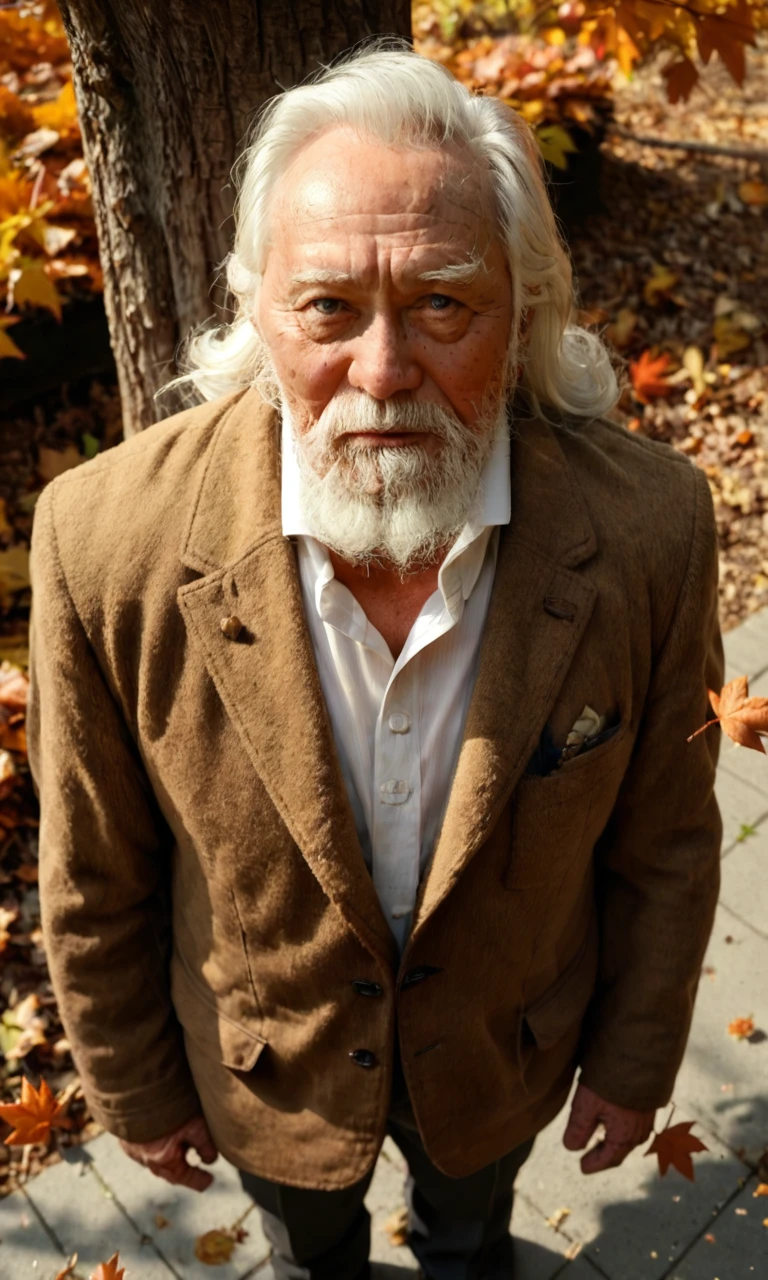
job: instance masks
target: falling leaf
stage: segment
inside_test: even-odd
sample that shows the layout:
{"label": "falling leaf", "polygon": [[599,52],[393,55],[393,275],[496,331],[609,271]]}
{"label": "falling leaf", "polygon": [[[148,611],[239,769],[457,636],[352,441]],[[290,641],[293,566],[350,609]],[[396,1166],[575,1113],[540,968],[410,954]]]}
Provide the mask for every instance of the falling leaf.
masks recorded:
{"label": "falling leaf", "polygon": [[648,404],[651,399],[667,395],[671,388],[664,376],[670,364],[670,356],[666,352],[654,359],[649,351],[644,351],[636,362],[630,361],[630,376],[636,398],[643,404]]}
{"label": "falling leaf", "polygon": [[732,1037],[740,1040],[749,1038],[755,1032],[755,1026],[752,1015],[745,1017],[738,1017],[731,1021],[728,1026],[728,1032]]}
{"label": "falling leaf", "polygon": [[682,1122],[672,1126],[667,1125],[661,1133],[655,1134],[652,1143],[644,1155],[657,1154],[660,1176],[664,1176],[671,1165],[690,1181],[694,1181],[694,1174],[691,1153],[710,1150],[699,1139],[689,1132],[695,1122]]}
{"label": "falling leaf", "polygon": [[47,1141],[53,1127],[66,1128],[70,1125],[65,1116],[65,1107],[57,1102],[46,1081],[42,1078],[39,1089],[35,1088],[25,1076],[21,1085],[21,1102],[11,1104],[0,1104],[0,1118],[15,1127],[5,1140],[6,1145],[23,1145],[29,1143],[41,1143]]}
{"label": "falling leaf", "polygon": [[235,1247],[235,1239],[230,1231],[213,1229],[206,1232],[196,1239],[194,1249],[195,1255],[199,1261],[211,1266],[222,1265],[230,1260]]}
{"label": "falling leaf", "polygon": [[119,1268],[119,1253],[116,1252],[107,1262],[100,1263],[91,1275],[90,1280],[123,1280],[125,1273],[124,1268]]}
{"label": "falling leaf", "polygon": [[688,743],[711,725],[719,721],[721,728],[732,740],[740,745],[765,753],[759,734],[768,734],[768,698],[748,697],[748,676],[738,676],[723,686],[719,695],[712,690],[708,690],[709,699],[716,718],[708,721],[687,738]]}
{"label": "falling leaf", "polygon": [[405,1206],[401,1206],[386,1219],[383,1225],[383,1229],[389,1237],[390,1243],[395,1247],[403,1246],[407,1243],[408,1235],[408,1211]]}

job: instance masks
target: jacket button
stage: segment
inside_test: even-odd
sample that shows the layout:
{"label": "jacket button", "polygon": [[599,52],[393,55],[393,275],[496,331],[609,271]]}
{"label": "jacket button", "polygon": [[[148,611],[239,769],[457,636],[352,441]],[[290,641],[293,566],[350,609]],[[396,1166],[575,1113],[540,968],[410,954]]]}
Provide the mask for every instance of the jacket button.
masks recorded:
{"label": "jacket button", "polygon": [[383,995],[383,988],[378,984],[374,982],[363,980],[353,980],[351,984],[356,993],[365,997],[379,997]]}
{"label": "jacket button", "polygon": [[233,615],[222,619],[220,624],[223,634],[229,639],[236,640],[243,628],[243,624],[237,616]]}
{"label": "jacket button", "polygon": [[433,975],[442,972],[442,969],[434,966],[424,965],[409,971],[405,974],[401,982],[401,989],[406,989],[416,985]]}
{"label": "jacket button", "polygon": [[375,1055],[372,1051],[364,1049],[358,1049],[349,1053],[350,1058],[358,1065],[364,1068],[370,1068],[376,1065],[376,1059]]}

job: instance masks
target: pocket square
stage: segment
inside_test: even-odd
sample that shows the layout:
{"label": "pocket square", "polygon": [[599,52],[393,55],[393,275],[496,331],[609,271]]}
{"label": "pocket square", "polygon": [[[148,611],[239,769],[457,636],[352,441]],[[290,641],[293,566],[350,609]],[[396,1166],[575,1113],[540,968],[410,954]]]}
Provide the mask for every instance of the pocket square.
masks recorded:
{"label": "pocket square", "polygon": [[551,726],[547,723],[542,733],[540,741],[530,759],[526,768],[526,773],[538,776],[548,776],[577,755],[601,745],[613,736],[620,727],[620,722],[607,726],[607,716],[599,714],[586,704],[584,709],[575,722],[567,737],[565,746],[559,747],[554,743]]}

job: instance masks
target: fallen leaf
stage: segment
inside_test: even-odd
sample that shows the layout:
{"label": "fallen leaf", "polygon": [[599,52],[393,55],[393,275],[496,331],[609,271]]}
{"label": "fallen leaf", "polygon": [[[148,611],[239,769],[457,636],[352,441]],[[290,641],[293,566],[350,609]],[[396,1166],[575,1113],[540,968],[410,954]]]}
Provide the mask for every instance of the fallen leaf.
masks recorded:
{"label": "fallen leaf", "polygon": [[644,1155],[657,1154],[660,1176],[664,1176],[671,1165],[690,1181],[695,1181],[691,1153],[710,1150],[699,1139],[689,1132],[695,1122],[682,1122],[672,1126],[667,1125],[661,1133],[655,1134],[652,1143]]}
{"label": "fallen leaf", "polygon": [[753,1193],[753,1198],[761,1197],[765,1196],[768,1197],[768,1183],[760,1182]]}
{"label": "fallen leaf", "polygon": [[712,724],[719,722],[723,730],[734,742],[766,754],[759,734],[768,734],[768,698],[748,697],[748,676],[739,676],[726,683],[718,694],[708,689],[709,700],[715,715],[714,719],[708,721],[685,740],[689,742]]}
{"label": "fallen leaf", "polygon": [[697,346],[689,346],[685,349],[682,359],[683,366],[689,373],[694,391],[699,398],[707,391],[707,385],[704,376],[704,359],[703,354]]}
{"label": "fallen leaf", "polygon": [[100,1263],[91,1275],[90,1280],[123,1280],[125,1273],[124,1268],[119,1268],[119,1253],[116,1252],[107,1262]]}
{"label": "fallen leaf", "polygon": [[214,1229],[204,1233],[196,1239],[194,1248],[195,1256],[206,1265],[215,1266],[224,1264],[230,1260],[235,1247],[235,1240],[229,1231]]}
{"label": "fallen leaf", "polygon": [[735,318],[729,314],[716,318],[713,328],[714,338],[717,346],[718,360],[726,359],[731,355],[749,347],[752,341],[752,335],[736,323]]}
{"label": "fallen leaf", "polygon": [[156,1213],[154,1218],[155,1226],[159,1229],[164,1229],[170,1225],[170,1220],[165,1217],[161,1212]]}
{"label": "fallen leaf", "polygon": [[65,1267],[58,1272],[54,1280],[64,1280],[73,1273],[79,1255],[75,1252],[71,1257]]}
{"label": "fallen leaf", "polygon": [[745,181],[738,185],[737,191],[739,198],[744,204],[754,207],[762,207],[768,205],[768,184],[758,179],[759,180]]}
{"label": "fallen leaf", "polygon": [[668,295],[670,291],[679,281],[679,275],[666,266],[654,263],[652,276],[646,281],[643,291],[644,299],[648,305],[656,305],[663,297]]}
{"label": "fallen leaf", "polygon": [[557,1230],[562,1222],[571,1214],[571,1210],[566,1207],[562,1207],[555,1210],[553,1214],[549,1218],[545,1219],[546,1225]]}
{"label": "fallen leaf", "polygon": [[751,1015],[746,1017],[738,1017],[731,1021],[728,1026],[728,1032],[733,1038],[740,1039],[747,1039],[755,1032],[755,1024]]}
{"label": "fallen leaf", "polygon": [[711,1243],[715,1243],[715,1235],[712,1233],[707,1233],[704,1238],[706,1242]]}
{"label": "fallen leaf", "polygon": [[748,1212],[745,1208],[736,1208],[734,1211],[737,1216],[747,1216]]}
{"label": "fallen leaf", "polygon": [[608,326],[606,330],[606,336],[613,345],[620,349],[627,347],[631,340],[633,332],[637,323],[637,314],[629,308],[622,308],[618,313],[616,321]]}
{"label": "fallen leaf", "polygon": [[10,596],[26,589],[30,586],[29,573],[29,553],[28,548],[21,546],[13,546],[0,553],[0,605],[5,608],[10,602]]}
{"label": "fallen leaf", "polygon": [[23,1145],[29,1143],[47,1142],[53,1127],[66,1128],[70,1125],[65,1116],[65,1107],[57,1102],[46,1081],[42,1078],[39,1089],[35,1089],[29,1080],[24,1076],[21,1086],[21,1099],[19,1103],[7,1104],[0,1104],[0,1118],[13,1126],[12,1131],[5,1140],[6,1145]]}
{"label": "fallen leaf", "polygon": [[670,389],[668,382],[664,376],[670,364],[670,356],[666,352],[654,359],[649,351],[644,351],[636,362],[630,361],[630,376],[636,398],[643,404],[648,404],[651,399],[667,395]]}
{"label": "fallen leaf", "polygon": [[579,1241],[573,1241],[565,1252],[564,1255],[566,1259],[573,1260],[577,1257],[583,1247],[583,1242]]}
{"label": "fallen leaf", "polygon": [[388,1234],[391,1244],[395,1247],[403,1246],[407,1243],[408,1233],[408,1211],[406,1206],[401,1206],[386,1218],[382,1228]]}

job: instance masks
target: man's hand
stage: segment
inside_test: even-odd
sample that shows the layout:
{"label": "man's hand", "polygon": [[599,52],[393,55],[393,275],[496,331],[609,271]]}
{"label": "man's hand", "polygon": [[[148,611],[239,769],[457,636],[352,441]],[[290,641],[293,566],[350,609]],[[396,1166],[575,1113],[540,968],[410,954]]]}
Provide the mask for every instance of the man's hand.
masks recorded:
{"label": "man's hand", "polygon": [[566,1148],[575,1151],[585,1147],[598,1125],[603,1124],[606,1136],[583,1157],[580,1163],[583,1174],[589,1174],[620,1165],[632,1149],[647,1139],[652,1131],[656,1111],[638,1111],[606,1102],[586,1086],[579,1084],[575,1093],[568,1123],[562,1140]]}
{"label": "man's hand", "polygon": [[186,1186],[197,1191],[204,1191],[213,1181],[212,1174],[187,1162],[186,1151],[193,1147],[205,1163],[213,1163],[219,1156],[204,1118],[201,1114],[194,1117],[174,1132],[162,1138],[142,1143],[120,1140],[121,1146],[130,1157],[149,1168],[154,1174],[172,1183]]}

